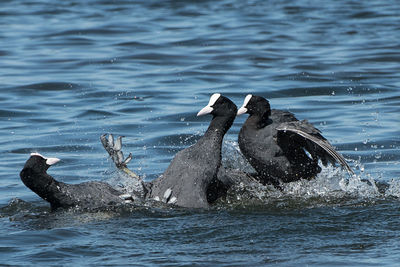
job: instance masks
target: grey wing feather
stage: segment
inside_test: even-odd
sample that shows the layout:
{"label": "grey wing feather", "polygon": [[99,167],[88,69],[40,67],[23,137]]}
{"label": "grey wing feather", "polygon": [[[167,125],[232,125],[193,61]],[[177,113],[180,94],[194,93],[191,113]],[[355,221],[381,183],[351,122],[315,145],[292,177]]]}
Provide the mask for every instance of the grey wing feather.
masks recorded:
{"label": "grey wing feather", "polygon": [[337,152],[327,140],[320,135],[320,131],[316,128],[306,121],[297,121],[295,122],[283,123],[279,125],[276,129],[279,131],[287,131],[292,132],[312,142],[321,148],[329,154],[333,159],[341,164],[347,170],[350,175],[354,174],[354,172],[340,153]]}

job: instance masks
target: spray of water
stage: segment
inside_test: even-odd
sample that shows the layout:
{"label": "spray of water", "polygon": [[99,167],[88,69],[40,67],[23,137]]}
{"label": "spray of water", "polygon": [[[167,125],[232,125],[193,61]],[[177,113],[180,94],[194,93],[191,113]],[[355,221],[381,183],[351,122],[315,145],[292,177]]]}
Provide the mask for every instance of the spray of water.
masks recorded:
{"label": "spray of water", "polygon": [[[389,197],[396,198],[400,198],[400,182],[394,180],[387,184],[376,179],[366,172],[363,165],[360,160],[352,161],[353,168],[357,170],[357,174],[350,177],[347,172],[339,167],[330,165],[323,167],[321,172],[312,180],[304,180],[283,184],[281,190],[277,189],[272,186],[264,186],[258,183],[241,183],[233,187],[228,194],[226,201],[230,204],[243,205],[252,205],[299,206],[342,205],[353,205],[361,203],[372,203]],[[238,169],[249,172],[254,171],[240,152],[237,142],[228,140],[224,142],[223,155],[223,164],[225,167]]]}

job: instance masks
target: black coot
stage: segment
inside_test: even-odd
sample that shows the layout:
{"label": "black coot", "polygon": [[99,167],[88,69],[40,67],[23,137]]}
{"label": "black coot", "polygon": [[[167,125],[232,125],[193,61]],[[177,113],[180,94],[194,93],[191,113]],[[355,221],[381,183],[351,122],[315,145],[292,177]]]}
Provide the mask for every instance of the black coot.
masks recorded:
{"label": "black coot", "polygon": [[236,105],[229,99],[219,94],[213,94],[210,99],[209,104],[200,111],[197,116],[211,114],[213,117],[209,126],[203,137],[198,140],[197,143],[177,153],[167,169],[159,178],[153,181],[149,194],[150,198],[174,204],[181,207],[198,208],[207,208],[212,200],[210,196],[215,197],[214,193],[209,193],[210,187],[218,185],[217,174],[221,164],[221,150],[223,138],[225,134],[231,126],[235,118],[237,111]]}
{"label": "black coot", "polygon": [[310,179],[320,172],[321,168],[318,164],[319,159],[325,165],[329,162],[333,163],[338,161],[350,174],[354,173],[345,160],[320,133],[321,132],[306,120],[299,121],[292,113],[280,110],[271,110],[269,102],[263,97],[252,95],[247,95],[242,106],[238,111],[238,115],[246,113],[250,115],[243,125],[240,131],[238,140],[240,149],[246,158],[256,171],[258,178],[262,183],[267,184],[267,183],[277,185],[281,182],[289,182],[301,179]]}
{"label": "black coot", "polygon": [[131,202],[138,199],[153,199],[183,207],[198,208],[205,208],[220,195],[220,190],[224,189],[223,184],[216,178],[221,164],[221,149],[223,137],[231,126],[236,116],[237,108],[235,104],[227,98],[218,94],[213,94],[210,99],[209,104],[196,115],[212,114],[213,118],[208,129],[202,138],[195,144],[177,153],[167,169],[158,179],[146,184],[142,179],[127,168],[126,164],[133,158],[130,154],[125,160],[121,151],[122,143],[119,137],[115,143],[111,135],[107,141],[104,134],[101,138],[102,143],[118,167],[134,178],[137,183],[137,190],[131,194],[125,194],[115,189],[109,184],[102,182],[88,182],[74,185],[59,182],[47,173],[48,168],[60,160],[55,158],[47,158],[37,153],[32,153],[20,174],[21,179],[26,186],[51,204],[52,211],[59,208],[79,207],[91,209],[112,206],[122,203]]}
{"label": "black coot", "polygon": [[37,153],[32,153],[30,157],[25,164],[23,169],[20,173],[20,177],[25,185],[42,198],[50,203],[52,211],[59,208],[79,207],[82,208],[89,208],[89,209],[109,206],[118,204],[126,201],[127,196],[113,188],[109,184],[101,182],[89,182],[72,185],[57,181],[47,173],[48,168],[60,160],[56,158],[47,158]]}

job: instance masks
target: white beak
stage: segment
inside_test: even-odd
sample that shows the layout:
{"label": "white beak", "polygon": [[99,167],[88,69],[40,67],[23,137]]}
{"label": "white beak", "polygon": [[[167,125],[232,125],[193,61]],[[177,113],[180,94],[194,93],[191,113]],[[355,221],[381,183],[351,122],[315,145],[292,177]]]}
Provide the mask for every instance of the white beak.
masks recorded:
{"label": "white beak", "polygon": [[213,108],[207,105],[208,106],[206,106],[197,113],[197,116],[201,116],[203,115],[210,114],[213,110]]}
{"label": "white beak", "polygon": [[197,113],[197,116],[201,116],[203,115],[210,114],[214,109],[212,107],[221,95],[222,94],[216,93],[210,97],[210,100],[207,106],[206,106]]}
{"label": "white beak", "polygon": [[252,97],[252,96],[253,95],[249,94],[245,97],[244,102],[241,108],[238,110],[237,115],[237,116],[247,113],[247,111],[248,111],[246,107],[248,103]]}
{"label": "white beak", "polygon": [[36,153],[32,153],[29,155],[34,156],[38,156],[44,158],[42,159],[46,159],[46,164],[50,166],[55,164],[61,160],[57,158],[48,158],[40,154],[35,152]]}
{"label": "white beak", "polygon": [[242,106],[238,111],[237,114],[237,116],[244,114],[247,112],[247,108],[246,108]]}
{"label": "white beak", "polygon": [[47,158],[46,160],[46,164],[51,166],[52,165],[53,165],[59,162],[61,160],[57,158]]}

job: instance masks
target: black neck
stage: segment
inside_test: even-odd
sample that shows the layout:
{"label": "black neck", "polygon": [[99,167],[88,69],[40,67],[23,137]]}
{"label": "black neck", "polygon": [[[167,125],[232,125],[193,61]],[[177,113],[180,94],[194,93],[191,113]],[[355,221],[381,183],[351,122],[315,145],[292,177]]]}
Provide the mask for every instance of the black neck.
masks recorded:
{"label": "black neck", "polygon": [[259,129],[263,128],[271,123],[271,119],[270,121],[269,116],[267,113],[262,114],[264,115],[254,114],[250,115],[246,121],[246,125]]}
{"label": "black neck", "polygon": [[204,136],[212,136],[217,137],[218,141],[222,142],[222,140],[225,134],[229,129],[232,125],[235,117],[233,116],[215,116],[212,120]]}
{"label": "black neck", "polygon": [[32,168],[25,168],[21,171],[20,175],[21,179],[25,185],[42,198],[48,201],[50,196],[49,193],[49,188],[52,183],[57,183],[57,181],[51,176],[46,173],[39,173],[35,172]]}

